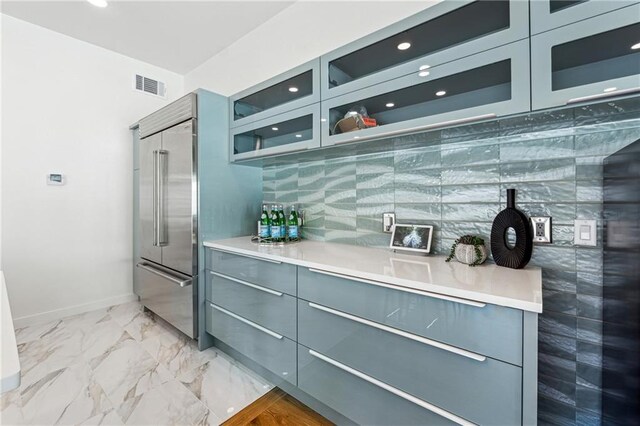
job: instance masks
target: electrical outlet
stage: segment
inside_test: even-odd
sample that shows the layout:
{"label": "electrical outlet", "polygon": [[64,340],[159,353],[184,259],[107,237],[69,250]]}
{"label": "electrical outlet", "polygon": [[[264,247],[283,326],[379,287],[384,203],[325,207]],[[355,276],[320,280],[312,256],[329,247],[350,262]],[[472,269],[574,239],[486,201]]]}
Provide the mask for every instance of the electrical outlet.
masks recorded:
{"label": "electrical outlet", "polygon": [[536,243],[541,243],[548,244],[552,243],[552,217],[531,217],[531,222],[533,234],[533,241]]}
{"label": "electrical outlet", "polygon": [[391,233],[395,224],[395,213],[383,213],[383,232],[387,233]]}

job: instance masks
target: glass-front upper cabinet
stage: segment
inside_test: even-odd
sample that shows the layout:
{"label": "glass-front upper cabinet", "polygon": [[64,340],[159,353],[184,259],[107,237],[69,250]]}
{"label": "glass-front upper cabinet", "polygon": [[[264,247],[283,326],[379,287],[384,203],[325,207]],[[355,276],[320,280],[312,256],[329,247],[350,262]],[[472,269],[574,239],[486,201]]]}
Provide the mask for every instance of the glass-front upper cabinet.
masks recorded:
{"label": "glass-front upper cabinet", "polygon": [[629,94],[640,91],[640,4],[637,4],[533,36],[531,40],[532,58],[532,106],[534,110],[582,102],[594,101],[603,98]]}
{"label": "glass-front upper cabinet", "polygon": [[249,124],[231,129],[230,134],[231,152],[230,161],[234,162],[268,156],[300,151],[320,146],[320,132],[319,128],[320,120],[320,104],[315,104]]}
{"label": "glass-front upper cabinet", "polygon": [[320,100],[320,94],[319,59],[315,59],[264,82],[238,93],[230,98],[230,107],[231,127],[237,127],[272,116],[315,103]]}
{"label": "glass-front upper cabinet", "polygon": [[331,99],[322,102],[322,146],[328,146],[343,143],[374,139],[493,118],[498,116],[528,111],[530,107],[529,56],[528,39],[517,42],[464,58]]}
{"label": "glass-front upper cabinet", "polygon": [[536,34],[586,19],[640,2],[637,0],[531,0],[530,4],[531,18],[531,34]]}
{"label": "glass-front upper cabinet", "polygon": [[322,100],[327,99],[416,72],[427,67],[432,67],[521,39],[529,37],[528,2],[515,0],[492,1],[488,0],[470,1],[444,1],[406,19],[329,53],[321,57],[322,79]]}

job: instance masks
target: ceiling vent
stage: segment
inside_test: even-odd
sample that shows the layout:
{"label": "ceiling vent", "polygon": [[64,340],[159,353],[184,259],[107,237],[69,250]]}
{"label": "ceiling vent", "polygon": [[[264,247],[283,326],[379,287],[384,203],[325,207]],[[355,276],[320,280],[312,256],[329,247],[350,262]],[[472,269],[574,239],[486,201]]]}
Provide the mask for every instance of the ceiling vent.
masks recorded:
{"label": "ceiling vent", "polygon": [[166,88],[165,83],[156,80],[137,74],[135,76],[134,86],[135,90],[161,97],[165,97],[166,92]]}

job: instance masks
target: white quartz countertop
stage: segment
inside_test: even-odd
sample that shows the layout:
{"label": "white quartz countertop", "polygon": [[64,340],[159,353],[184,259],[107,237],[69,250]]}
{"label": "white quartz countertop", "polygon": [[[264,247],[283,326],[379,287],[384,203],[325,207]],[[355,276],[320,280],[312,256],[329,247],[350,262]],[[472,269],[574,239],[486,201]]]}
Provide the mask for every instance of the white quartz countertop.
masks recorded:
{"label": "white quartz countertop", "polygon": [[1,333],[0,342],[0,394],[18,387],[20,384],[20,365],[12,317],[5,283],[4,274],[0,270],[0,279],[1,283],[0,296],[0,329]]}
{"label": "white quartz countertop", "polygon": [[542,312],[542,281],[540,268],[531,266],[518,270],[488,264],[472,267],[455,261],[445,262],[446,256],[402,254],[393,250],[304,240],[298,243],[277,247],[261,246],[250,241],[250,236],[230,239],[204,242],[204,246],[233,253],[272,260],[378,282],[408,289],[440,294],[480,302],[504,306],[538,313]]}

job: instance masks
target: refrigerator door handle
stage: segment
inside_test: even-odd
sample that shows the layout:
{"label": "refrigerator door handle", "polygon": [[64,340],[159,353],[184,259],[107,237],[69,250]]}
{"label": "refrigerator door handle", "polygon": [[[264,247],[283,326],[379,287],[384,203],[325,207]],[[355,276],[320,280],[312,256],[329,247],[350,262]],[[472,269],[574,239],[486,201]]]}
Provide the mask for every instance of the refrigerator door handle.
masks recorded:
{"label": "refrigerator door handle", "polygon": [[152,186],[153,198],[152,202],[153,212],[153,246],[159,246],[159,196],[158,192],[159,188],[159,180],[158,176],[159,172],[158,157],[158,150],[153,150],[153,177],[152,181],[153,187]]}
{"label": "refrigerator door handle", "polygon": [[167,176],[167,169],[168,151],[164,150],[159,150],[157,153],[157,162],[158,166],[157,179],[158,183],[157,200],[157,236],[158,246],[165,246],[168,244],[167,237],[167,226],[165,214],[166,209],[165,200],[165,188]]}
{"label": "refrigerator door handle", "polygon": [[165,272],[155,268],[145,263],[141,262],[141,263],[136,264],[136,267],[140,268],[166,279],[181,287],[186,287],[192,285],[192,279],[190,278],[181,279]]}

